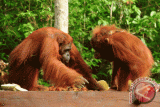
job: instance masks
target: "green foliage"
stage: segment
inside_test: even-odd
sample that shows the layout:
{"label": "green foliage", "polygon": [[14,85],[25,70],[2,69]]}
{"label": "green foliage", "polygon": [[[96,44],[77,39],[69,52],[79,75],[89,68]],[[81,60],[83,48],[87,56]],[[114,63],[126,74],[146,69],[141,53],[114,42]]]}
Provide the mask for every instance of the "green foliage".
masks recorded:
{"label": "green foliage", "polygon": [[48,82],[44,81],[44,79],[40,78],[39,77],[38,83],[39,85],[43,85],[48,87],[51,86]]}
{"label": "green foliage", "polygon": [[[143,5],[144,1],[136,0],[131,0],[133,2],[129,3],[128,2],[129,0],[97,0],[99,1],[93,0],[86,0],[82,1],[78,0],[71,0],[69,3],[69,13],[70,11],[69,18],[70,16],[69,25],[69,31],[70,35],[74,38],[74,41],[76,45],[81,53],[83,57],[89,66],[94,67],[98,66],[97,72],[99,70],[99,74],[93,76],[99,79],[103,79],[103,76],[107,78],[108,74],[106,75],[105,76],[106,72],[102,69],[106,68],[104,69],[107,71],[106,65],[102,66],[103,61],[102,63],[101,61],[94,58],[92,49],[90,45],[90,41],[92,36],[92,31],[95,26],[100,25],[107,25],[114,24],[119,27],[123,28],[127,30],[133,34],[139,37],[151,50],[155,61],[155,65],[152,71],[157,73],[159,72],[160,62],[159,63],[160,57],[160,51],[159,44],[160,46],[159,38],[160,18],[159,13],[160,7],[157,5],[160,4],[160,2],[159,1],[151,0],[145,1],[145,5],[144,3]],[[157,4],[152,4],[150,3],[154,2]],[[108,67],[110,68],[109,71],[112,67]],[[152,8],[147,8],[150,7]]]}
{"label": "green foliage", "polygon": [[11,52],[13,48],[19,44],[22,40],[35,30],[42,27],[47,26],[53,26],[50,24],[52,20],[53,22],[52,17],[54,16],[53,11],[53,3],[51,6],[51,0],[28,0],[20,1],[22,0],[11,0],[5,1],[7,0],[3,0],[1,1],[0,10],[0,17],[1,15],[0,22],[0,59],[7,61],[9,53]]}
{"label": "green foliage", "polygon": [[93,70],[98,72],[94,74],[93,77],[97,79],[98,80],[106,80],[109,85],[111,82],[111,81],[112,67],[110,63],[108,61],[104,60],[102,60],[102,61],[97,64],[97,65],[92,67]]}
{"label": "green foliage", "polygon": [[52,85],[49,84],[49,80],[48,82],[44,81],[43,76],[43,72],[42,68],[39,72],[39,78],[38,83],[39,85],[43,85],[48,87]]}
{"label": "green foliage", "polygon": [[[92,37],[92,31],[96,25],[107,25],[114,24],[118,27],[125,29],[133,34],[137,36],[151,49],[155,62],[155,64],[152,70],[153,73],[160,73],[160,43],[159,39],[160,39],[159,35],[160,27],[160,0],[146,0],[148,1],[140,0],[69,0],[69,34],[74,38],[74,42],[81,54],[85,61],[93,70],[95,67],[98,72],[99,70],[98,74],[94,75],[97,79],[105,79],[110,82],[111,72],[111,66],[108,62],[97,59],[94,58],[94,48],[93,50],[90,44],[90,41]],[[13,48],[19,44],[22,40],[35,30],[42,27],[49,26],[53,26],[54,8],[54,3],[50,0],[1,0],[0,9],[0,59],[7,61],[9,53],[11,52]],[[43,84],[43,81],[39,80],[40,84]]]}

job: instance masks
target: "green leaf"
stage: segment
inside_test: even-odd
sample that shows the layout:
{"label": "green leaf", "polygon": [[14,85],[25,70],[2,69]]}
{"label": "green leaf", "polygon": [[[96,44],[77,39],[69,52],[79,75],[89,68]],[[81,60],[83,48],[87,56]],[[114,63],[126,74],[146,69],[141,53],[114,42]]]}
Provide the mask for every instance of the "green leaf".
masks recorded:
{"label": "green leaf", "polygon": [[152,18],[155,14],[156,16],[156,11],[152,11],[150,14],[150,15]]}
{"label": "green leaf", "polygon": [[137,5],[133,5],[133,7],[132,7],[139,16],[141,15],[141,12],[139,8],[137,7],[135,6]]}
{"label": "green leaf", "polygon": [[141,40],[147,47],[147,45],[144,38],[141,38]]}

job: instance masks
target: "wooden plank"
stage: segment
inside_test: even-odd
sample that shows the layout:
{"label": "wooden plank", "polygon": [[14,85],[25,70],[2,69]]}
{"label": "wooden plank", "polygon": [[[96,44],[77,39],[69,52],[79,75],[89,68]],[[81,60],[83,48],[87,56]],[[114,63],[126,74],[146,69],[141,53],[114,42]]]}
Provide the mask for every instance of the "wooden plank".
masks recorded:
{"label": "wooden plank", "polygon": [[[129,104],[129,94],[128,92],[112,91],[81,91],[77,92],[71,91],[46,91],[42,92],[38,91],[19,92],[11,91],[0,91],[0,107],[135,107],[133,104]],[[140,107],[159,107],[160,105],[160,93],[159,91],[153,101],[147,104],[142,104],[138,106]]]}

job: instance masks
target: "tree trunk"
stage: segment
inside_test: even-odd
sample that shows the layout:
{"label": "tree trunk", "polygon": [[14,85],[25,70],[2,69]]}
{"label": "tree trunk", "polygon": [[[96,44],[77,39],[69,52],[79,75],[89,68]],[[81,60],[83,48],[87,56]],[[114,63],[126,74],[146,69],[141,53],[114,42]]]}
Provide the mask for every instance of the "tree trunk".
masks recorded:
{"label": "tree trunk", "polygon": [[55,20],[54,27],[58,29],[64,31],[62,32],[68,33],[68,0],[56,0],[54,1],[55,5],[55,8],[54,6],[55,10]]}

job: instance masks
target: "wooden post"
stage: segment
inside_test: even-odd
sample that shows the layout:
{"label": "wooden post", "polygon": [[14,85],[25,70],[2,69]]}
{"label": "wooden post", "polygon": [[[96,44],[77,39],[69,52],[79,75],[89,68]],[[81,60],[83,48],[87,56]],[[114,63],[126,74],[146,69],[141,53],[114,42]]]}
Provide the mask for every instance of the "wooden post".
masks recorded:
{"label": "wooden post", "polygon": [[55,20],[54,27],[58,29],[64,31],[62,32],[68,33],[68,0],[55,0],[54,4],[55,2]]}

